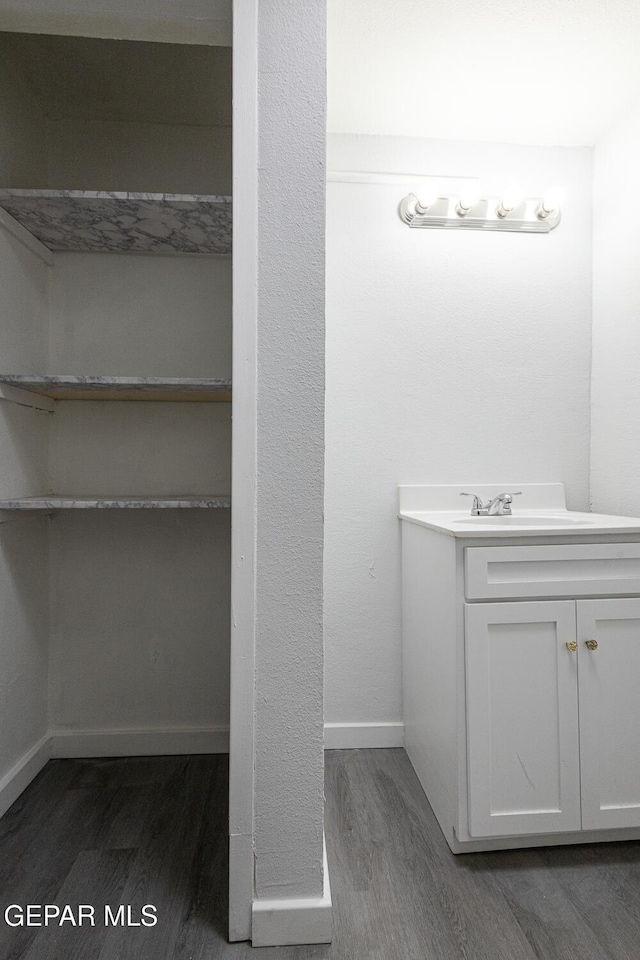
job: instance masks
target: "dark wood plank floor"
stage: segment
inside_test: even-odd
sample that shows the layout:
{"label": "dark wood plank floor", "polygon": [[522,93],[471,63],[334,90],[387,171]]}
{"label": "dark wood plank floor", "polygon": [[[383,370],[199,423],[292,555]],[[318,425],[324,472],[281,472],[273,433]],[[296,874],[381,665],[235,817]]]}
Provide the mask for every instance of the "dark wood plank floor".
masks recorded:
{"label": "dark wood plank floor", "polygon": [[[227,762],[225,757],[173,757],[51,762],[0,822],[0,959],[10,960],[245,960],[250,956],[273,960],[630,960],[640,960],[640,842],[456,856],[450,853],[403,750],[334,751],[327,754],[327,838],[335,916],[333,945],[260,949],[226,942],[227,891]],[[96,927],[7,927],[3,911],[9,903],[92,904],[96,909]],[[105,903],[116,909],[119,903],[132,904],[134,920],[143,904],[155,904],[159,920],[155,927],[104,927],[102,920]]]}

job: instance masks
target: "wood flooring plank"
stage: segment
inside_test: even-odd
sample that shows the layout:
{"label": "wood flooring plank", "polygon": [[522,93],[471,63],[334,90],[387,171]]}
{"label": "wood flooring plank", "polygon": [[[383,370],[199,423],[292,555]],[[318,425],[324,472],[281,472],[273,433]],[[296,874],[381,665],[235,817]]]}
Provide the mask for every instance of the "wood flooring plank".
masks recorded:
{"label": "wood flooring plank", "polygon": [[213,772],[207,757],[178,758],[172,775],[158,796],[156,810],[151,826],[149,843],[137,851],[121,901],[131,907],[137,916],[145,905],[154,905],[159,920],[155,926],[135,929],[124,927],[110,928],[97,960],[143,960],[147,958],[170,958],[174,956],[175,946],[182,924],[190,909],[191,890],[189,884],[200,826]]}
{"label": "wood flooring plank", "polygon": [[115,910],[125,886],[136,851],[120,850],[93,850],[80,853],[53,903],[63,910],[67,904],[73,907],[76,921],[78,920],[77,909],[79,904],[92,906],[95,911],[95,927],[83,921],[76,926],[66,922],[62,925],[53,925],[39,929],[30,947],[24,955],[24,960],[83,960],[98,954],[107,932],[104,921],[105,905],[109,905]]}
{"label": "wood flooring plank", "polygon": [[577,914],[580,924],[598,942],[603,957],[612,957],[616,960],[637,960],[640,955],[640,842],[619,844],[594,844],[553,851],[549,848],[540,849],[540,857],[547,870],[563,891],[566,900]]}
{"label": "wood flooring plank", "polygon": [[[447,960],[461,957],[454,936],[430,885],[425,890],[411,881],[411,869],[405,861],[405,840],[394,828],[392,821],[398,816],[398,809],[382,802],[376,781],[380,758],[365,753],[348,751],[327,756],[328,773],[335,771],[333,782],[329,778],[328,795],[328,820],[332,819],[333,803],[337,801],[334,845],[340,849],[345,835],[351,837],[346,857],[332,873],[333,887],[348,888],[349,901],[344,929],[352,946],[351,934],[362,948],[365,956],[384,957],[397,948],[405,956],[432,956]],[[402,923],[402,916],[413,916],[415,911],[428,919],[423,926]],[[410,858],[423,856],[419,848],[410,852]],[[354,895],[364,890],[367,895],[358,902]],[[401,858],[400,869],[396,870],[394,864],[399,852]],[[337,900],[341,894],[338,889],[334,895]]]}
{"label": "wood flooring plank", "polygon": [[390,811],[389,830],[396,853],[391,862],[391,875],[396,886],[402,882],[409,911],[414,940],[426,955],[443,959],[472,958],[476,960],[535,960],[535,955],[503,898],[492,891],[482,882],[475,882],[463,859],[450,852],[404,751],[397,750],[375,759],[376,768],[373,774],[381,804]]}
{"label": "wood flooring plank", "polygon": [[75,771],[73,786],[80,788],[109,789],[148,787],[162,788],[174,773],[180,758],[173,756],[150,756],[148,757],[125,757],[73,760],[61,761],[66,764],[72,764]]}
{"label": "wood flooring plank", "polygon": [[204,803],[202,820],[198,832],[189,880],[190,900],[177,936],[174,951],[174,960],[213,960],[224,955],[227,949],[228,901],[228,757],[219,756],[212,772],[208,793]]}
{"label": "wood flooring plank", "polygon": [[22,857],[40,833],[43,823],[49,819],[63,800],[65,793],[76,774],[70,766],[51,760],[0,820],[0,892],[6,888],[9,876],[17,860]]}
{"label": "wood flooring plank", "polygon": [[622,960],[622,956],[611,953],[594,934],[551,871],[547,869],[543,856],[536,850],[519,850],[488,854],[471,855],[473,873],[479,879],[482,875],[488,885],[501,893],[539,960],[582,960],[586,957],[596,957],[600,960]]}
{"label": "wood flooring plank", "polygon": [[0,923],[0,960],[250,960],[416,960],[640,960],[640,842],[454,855],[450,851],[403,749],[331,751],[326,754],[326,829],[334,910],[333,944],[253,949],[248,943],[227,944],[227,759],[219,756],[56,761],[46,768],[0,824],[0,892],[3,902],[60,903],[131,904],[135,915],[143,903],[154,903],[160,920],[154,928],[40,929],[9,931]]}
{"label": "wood flooring plank", "polygon": [[[54,811],[39,821],[39,828],[29,845],[21,856],[13,856],[2,886],[3,903],[44,904],[54,902],[78,855],[87,845],[100,827],[110,802],[109,791],[85,790],[66,790]],[[20,960],[33,941],[37,932],[37,927],[12,928],[2,923],[0,927],[0,957],[4,960]]]}

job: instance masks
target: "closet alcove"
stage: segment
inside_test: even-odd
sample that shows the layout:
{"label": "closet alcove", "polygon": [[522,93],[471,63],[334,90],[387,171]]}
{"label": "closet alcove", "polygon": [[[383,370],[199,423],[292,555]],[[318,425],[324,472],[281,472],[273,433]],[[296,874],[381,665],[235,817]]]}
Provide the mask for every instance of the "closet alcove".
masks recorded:
{"label": "closet alcove", "polygon": [[231,362],[231,50],[227,47],[0,33],[0,477],[0,787],[0,814],[13,801],[45,755],[85,757],[214,752],[226,749],[229,705]]}

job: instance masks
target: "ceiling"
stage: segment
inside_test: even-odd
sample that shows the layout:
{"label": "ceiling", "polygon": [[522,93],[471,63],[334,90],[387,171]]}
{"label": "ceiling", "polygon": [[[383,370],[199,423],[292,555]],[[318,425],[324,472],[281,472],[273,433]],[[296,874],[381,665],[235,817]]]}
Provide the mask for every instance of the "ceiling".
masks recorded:
{"label": "ceiling", "polygon": [[330,132],[388,135],[549,145],[593,145],[640,97],[640,2],[634,0],[417,0],[328,0],[328,119]]}
{"label": "ceiling", "polygon": [[231,51],[229,47],[98,39],[81,37],[10,33],[0,33],[0,55],[13,72],[19,74],[35,96],[44,117],[51,120],[89,120],[227,126],[231,125]]}

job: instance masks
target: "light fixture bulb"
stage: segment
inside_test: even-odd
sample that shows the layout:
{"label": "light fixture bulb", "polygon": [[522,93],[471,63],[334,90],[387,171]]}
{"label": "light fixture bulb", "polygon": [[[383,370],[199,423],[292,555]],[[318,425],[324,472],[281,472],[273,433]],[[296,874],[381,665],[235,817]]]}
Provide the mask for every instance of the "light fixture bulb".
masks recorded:
{"label": "light fixture bulb", "polygon": [[565,196],[564,191],[560,188],[554,187],[547,191],[536,212],[538,218],[545,219],[560,208],[563,204],[565,200]]}
{"label": "light fixture bulb", "polygon": [[467,215],[480,199],[480,193],[479,188],[475,185],[469,185],[461,190],[458,201],[455,208],[457,214],[463,217]]}
{"label": "light fixture bulb", "polygon": [[524,198],[524,191],[518,186],[513,185],[506,188],[496,210],[497,216],[504,219],[507,215],[521,204]]}
{"label": "light fixture bulb", "polygon": [[419,189],[416,196],[416,200],[415,209],[418,214],[424,214],[436,201],[439,197],[439,189],[437,184],[426,184]]}

